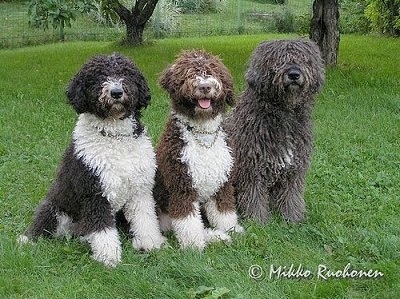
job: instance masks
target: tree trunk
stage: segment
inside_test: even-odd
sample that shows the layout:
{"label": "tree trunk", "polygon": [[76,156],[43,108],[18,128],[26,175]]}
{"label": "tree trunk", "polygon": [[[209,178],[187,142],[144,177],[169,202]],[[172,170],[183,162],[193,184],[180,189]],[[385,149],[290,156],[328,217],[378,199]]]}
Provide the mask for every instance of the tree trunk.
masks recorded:
{"label": "tree trunk", "polygon": [[135,20],[129,20],[131,21],[125,23],[126,27],[126,34],[125,43],[129,44],[130,45],[136,45],[141,44],[143,43],[143,39],[144,25],[143,26],[136,23]]}
{"label": "tree trunk", "polygon": [[115,11],[126,26],[126,36],[125,41],[127,44],[136,45],[143,43],[143,33],[147,22],[150,18],[153,13],[156,6],[158,0],[135,0],[133,6],[131,10],[128,9],[117,0],[108,0],[111,8]]}
{"label": "tree trunk", "polygon": [[310,27],[310,38],[316,42],[319,46],[326,65],[336,65],[337,61],[339,46],[340,37],[339,28],[339,5],[338,0],[314,0],[313,7],[313,15]]}

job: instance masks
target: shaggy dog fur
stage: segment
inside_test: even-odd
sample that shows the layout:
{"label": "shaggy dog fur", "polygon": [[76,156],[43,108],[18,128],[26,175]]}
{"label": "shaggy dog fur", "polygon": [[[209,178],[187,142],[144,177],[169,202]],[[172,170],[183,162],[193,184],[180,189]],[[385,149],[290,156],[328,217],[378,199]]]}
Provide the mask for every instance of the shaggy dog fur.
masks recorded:
{"label": "shaggy dog fur", "polygon": [[270,216],[270,207],[277,208],[286,220],[297,222],[303,220],[305,212],[305,203],[303,197],[306,172],[309,166],[312,152],[312,127],[311,114],[315,96],[321,88],[324,82],[324,66],[318,47],[313,42],[306,40],[282,40],[261,43],[255,50],[251,58],[249,66],[245,76],[247,87],[241,97],[237,107],[227,119],[225,125],[235,146],[235,157],[238,171],[234,179],[238,209],[245,218],[255,219],[262,222],[267,221]]}
{"label": "shaggy dog fur", "polygon": [[[227,105],[233,105],[234,99],[232,78],[229,72],[220,59],[205,52],[196,50],[183,52],[177,59],[174,64],[165,70],[160,79],[161,86],[168,91],[172,104],[172,112],[156,152],[158,168],[156,179],[155,197],[158,204],[161,227],[163,231],[173,229],[182,248],[188,247],[203,249],[207,242],[219,239],[229,241],[231,237],[225,233],[231,231],[243,232],[243,228],[238,225],[232,185],[228,181],[233,165],[233,159],[226,135],[221,126],[223,114]],[[202,208],[209,223],[214,229],[205,229],[201,215]]]}
{"label": "shaggy dog fur", "polygon": [[160,247],[164,241],[159,228],[152,192],[156,167],[154,150],[143,126],[140,122],[140,110],[148,105],[150,98],[149,90],[145,79],[133,63],[120,55],[98,56],[87,62],[70,82],[67,91],[68,101],[79,115],[70,145],[64,155],[55,180],[46,197],[38,207],[32,224],[19,241],[35,240],[41,235],[70,235],[79,236],[90,244],[94,259],[108,266],[114,266],[121,260],[121,246],[116,226],[115,216],[118,211],[122,211],[130,225],[130,229],[133,236],[133,246],[139,250],[148,250]]}

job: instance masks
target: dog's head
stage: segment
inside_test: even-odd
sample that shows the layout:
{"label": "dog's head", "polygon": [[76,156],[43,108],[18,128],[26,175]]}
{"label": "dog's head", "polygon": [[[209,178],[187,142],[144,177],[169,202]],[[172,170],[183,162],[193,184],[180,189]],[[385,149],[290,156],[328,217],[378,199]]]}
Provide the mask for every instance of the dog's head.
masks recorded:
{"label": "dog's head", "polygon": [[165,70],[161,76],[160,80],[160,84],[170,95],[172,102],[172,108],[177,112],[192,118],[205,118],[214,117],[220,113],[224,112],[227,104],[233,107],[234,103],[233,79],[226,67],[219,58],[201,50],[194,50],[192,51],[183,51],[177,58],[174,64]]}
{"label": "dog's head", "polygon": [[292,102],[295,106],[301,99],[305,99],[312,95],[316,94],[324,84],[325,76],[325,70],[323,61],[318,46],[311,40],[283,40],[263,42],[257,46],[252,55],[245,77],[249,87],[270,99],[280,100],[285,99]]}
{"label": "dog's head", "polygon": [[120,119],[126,118],[134,113],[136,117],[140,117],[140,110],[148,105],[150,101],[150,92],[146,80],[134,64],[129,59],[118,54],[114,54],[109,56],[100,55],[89,60],[80,70],[70,82],[67,88],[67,97],[69,102],[77,113],[91,113],[103,119],[107,118]]}

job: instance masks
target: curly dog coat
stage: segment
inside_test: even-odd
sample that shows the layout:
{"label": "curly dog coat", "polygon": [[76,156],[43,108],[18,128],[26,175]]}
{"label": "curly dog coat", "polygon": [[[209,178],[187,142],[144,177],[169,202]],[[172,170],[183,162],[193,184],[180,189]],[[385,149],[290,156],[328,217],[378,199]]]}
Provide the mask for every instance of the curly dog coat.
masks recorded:
{"label": "curly dog coat", "polygon": [[136,249],[147,250],[160,247],[165,240],[160,231],[155,209],[155,204],[152,193],[156,168],[155,154],[149,138],[140,120],[140,110],[148,105],[150,98],[148,86],[144,77],[130,60],[117,54],[109,56],[96,56],[86,63],[71,81],[67,90],[68,101],[79,115],[73,134],[72,140],[64,155],[56,177],[46,197],[38,207],[32,224],[19,241],[25,242],[30,239],[35,240],[41,235],[68,235],[79,236],[90,244],[94,259],[108,266],[115,266],[121,259],[121,246],[116,226],[115,214],[122,211],[130,225],[130,230],[133,235],[133,245]]}
{"label": "curly dog coat", "polygon": [[303,196],[306,172],[310,163],[313,139],[311,114],[315,96],[323,86],[324,80],[324,64],[317,45],[307,40],[282,40],[261,42],[253,52],[245,78],[248,86],[241,96],[238,105],[227,119],[224,124],[234,145],[237,171],[233,181],[238,209],[243,217],[257,220],[261,222],[267,221],[271,213],[271,207],[277,209],[286,220],[297,222],[303,220],[305,212],[305,204]]}
{"label": "curly dog coat", "polygon": [[[172,112],[156,151],[158,169],[156,179],[155,197],[158,204],[161,227],[162,231],[173,229],[182,248],[190,247],[202,250],[207,243],[219,239],[230,241],[230,236],[225,232],[232,231],[242,232],[243,228],[238,225],[232,185],[228,180],[233,167],[233,159],[226,135],[221,126],[223,114],[227,105],[233,105],[234,101],[233,84],[231,75],[220,59],[203,51],[196,50],[184,52],[176,59],[175,63],[165,70],[160,79],[160,84],[170,95],[172,107]],[[213,229],[205,229],[201,215],[201,209],[204,209],[204,214]]]}

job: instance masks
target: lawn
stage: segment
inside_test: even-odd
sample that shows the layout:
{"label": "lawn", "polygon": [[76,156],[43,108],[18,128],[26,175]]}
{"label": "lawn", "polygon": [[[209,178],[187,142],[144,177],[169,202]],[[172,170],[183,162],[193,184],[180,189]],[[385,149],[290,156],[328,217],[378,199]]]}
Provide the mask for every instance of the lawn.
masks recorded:
{"label": "lawn", "polygon": [[[287,224],[277,215],[265,226],[245,221],[246,234],[234,238],[233,245],[213,244],[202,253],[179,250],[174,238],[169,236],[170,247],[151,253],[135,253],[128,239],[123,238],[123,261],[116,269],[108,269],[91,259],[89,247],[75,239],[47,240],[41,238],[37,244],[20,247],[15,240],[31,222],[34,210],[50,185],[61,156],[69,140],[77,117],[65,101],[64,91],[69,80],[89,57],[99,53],[120,52],[135,60],[147,78],[152,92],[152,105],[145,111],[144,120],[156,145],[169,111],[168,98],[156,83],[159,75],[181,49],[202,48],[221,56],[233,75],[237,94],[244,90],[243,76],[250,53],[261,40],[288,37],[281,35],[243,36],[173,39],[159,40],[143,47],[124,48],[109,42],[72,42],[0,51],[0,298],[308,298],[397,298],[400,293],[400,236],[399,232],[400,156],[399,150],[400,114],[400,40],[373,36],[342,36],[338,67],[327,70],[327,82],[316,103],[314,114],[315,146],[311,169],[308,175],[305,195],[308,211],[307,220],[301,225]],[[343,270],[349,263],[352,271],[379,271],[384,277],[372,278],[324,278],[317,275],[318,267],[326,267],[333,271]],[[296,278],[270,276],[270,270],[292,266],[303,273]],[[304,278],[306,271],[310,271],[312,277]],[[255,280],[250,274],[262,276]]]}

